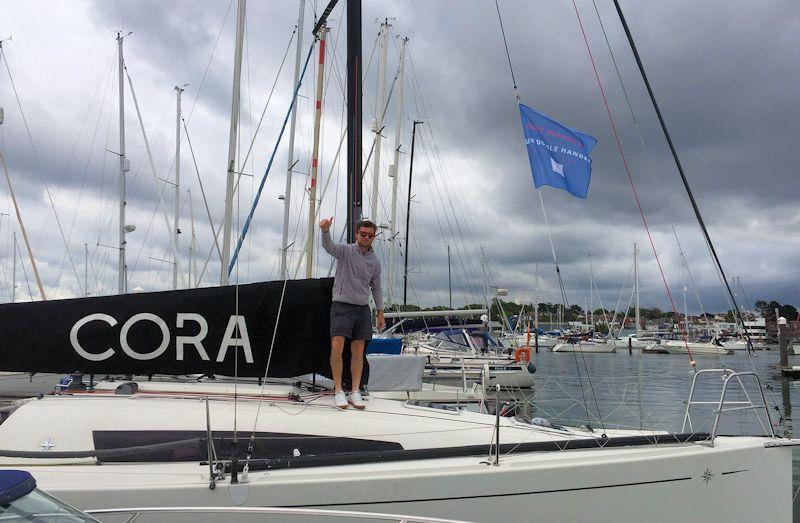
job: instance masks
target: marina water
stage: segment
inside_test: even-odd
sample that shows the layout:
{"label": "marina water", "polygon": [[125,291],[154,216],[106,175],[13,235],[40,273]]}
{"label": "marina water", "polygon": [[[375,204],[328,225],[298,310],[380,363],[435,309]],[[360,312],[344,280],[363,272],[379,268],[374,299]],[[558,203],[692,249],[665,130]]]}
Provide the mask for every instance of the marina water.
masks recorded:
{"label": "marina water", "polygon": [[[593,354],[555,353],[544,350],[531,356],[537,367],[535,388],[531,391],[511,392],[516,399],[522,399],[521,411],[527,415],[569,425],[589,424],[600,436],[604,428],[647,428],[681,431],[693,374],[687,355],[643,354],[622,349],[614,354]],[[726,356],[695,356],[697,369],[726,368],[739,372],[755,370],[761,379],[774,428],[778,434],[800,438],[800,424],[796,431],[793,427],[793,413],[800,417],[800,380],[785,379],[778,368],[779,354],[776,346],[769,350],[759,350],[752,359],[742,350]],[[720,422],[718,434],[764,434],[765,429],[756,418],[753,411],[725,412]],[[722,378],[718,375],[708,374],[696,381],[695,401],[719,401],[722,390]],[[714,406],[704,405],[692,409],[693,429],[697,431],[712,432]],[[796,494],[800,485],[800,451],[795,450],[793,461],[793,503],[794,521],[800,522],[800,498]],[[744,384],[753,403],[761,403],[757,387],[752,380]],[[745,399],[740,390],[730,387],[725,401],[735,401]],[[800,364],[800,358],[789,355],[790,363]],[[765,419],[764,410],[760,408],[761,419]]]}

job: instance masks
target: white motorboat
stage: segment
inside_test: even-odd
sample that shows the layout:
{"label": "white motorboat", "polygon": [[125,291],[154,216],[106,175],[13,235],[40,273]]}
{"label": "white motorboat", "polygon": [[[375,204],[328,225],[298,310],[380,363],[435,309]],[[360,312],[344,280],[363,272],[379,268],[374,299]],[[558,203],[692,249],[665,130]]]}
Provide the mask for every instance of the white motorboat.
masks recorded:
{"label": "white motorboat", "polygon": [[705,355],[728,355],[733,353],[730,349],[712,342],[688,342],[677,340],[663,340],[658,343],[655,343],[643,349],[646,352],[657,353],[680,354],[688,354],[690,350],[692,354]]}
{"label": "white motorboat", "polygon": [[613,343],[615,347],[621,350],[629,348],[640,349],[644,348],[656,342],[657,338],[650,336],[638,336],[633,334],[609,341]]}
{"label": "white motorboat", "polygon": [[552,348],[561,341],[556,337],[542,334],[538,336],[538,341],[533,334],[528,335],[527,333],[516,333],[499,338],[498,340],[504,347],[512,349],[524,346],[529,346],[533,349],[537,342],[540,348]]}
{"label": "white motorboat", "polygon": [[747,350],[747,344],[746,340],[736,339],[724,339],[726,340],[719,340],[723,347],[729,350],[736,351]]}
{"label": "white motorboat", "polygon": [[616,348],[613,343],[604,341],[589,340],[585,341],[577,341],[576,343],[566,342],[557,344],[552,350],[552,352],[562,352],[599,353],[612,353],[616,352]]}
{"label": "white motorboat", "polygon": [[[544,420],[502,418],[459,410],[444,410],[372,397],[364,411],[336,409],[330,394],[307,392],[288,386],[217,383],[172,384],[145,382],[100,385],[97,392],[53,396],[23,401],[0,427],[0,465],[7,469],[32,468],[40,488],[85,511],[123,507],[279,507],[388,512],[492,522],[535,514],[542,520],[603,521],[705,521],[711,512],[720,520],[789,522],[791,518],[791,440],[774,437],[713,437],[697,433],[675,434],[637,430],[596,431],[554,425]],[[231,460],[232,442],[238,428],[238,462]],[[501,445],[490,449],[497,425]],[[702,488],[713,488],[713,495],[696,495]],[[218,513],[205,520],[200,513],[193,521],[214,521]],[[226,521],[246,521],[231,514]]]}
{"label": "white motorboat", "polygon": [[483,339],[479,333],[473,333],[463,329],[448,329],[430,336],[421,343],[403,348],[405,353],[425,356],[427,360],[425,371],[425,381],[440,383],[459,383],[463,385],[470,382],[486,380],[488,385],[498,385],[505,387],[531,388],[534,384],[533,375],[535,368],[530,362],[530,351],[516,349],[510,354],[497,351],[501,348],[492,337],[488,339],[489,346],[485,348],[481,346]]}

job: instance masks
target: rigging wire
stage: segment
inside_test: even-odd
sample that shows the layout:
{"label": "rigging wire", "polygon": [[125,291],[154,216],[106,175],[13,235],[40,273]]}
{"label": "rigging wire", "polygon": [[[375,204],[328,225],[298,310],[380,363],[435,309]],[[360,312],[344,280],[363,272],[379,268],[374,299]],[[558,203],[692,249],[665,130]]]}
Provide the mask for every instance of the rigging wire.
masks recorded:
{"label": "rigging wire", "polygon": [[513,85],[514,91],[516,99],[519,104],[520,99],[518,91],[518,86],[516,81],[512,63],[505,33],[501,15],[498,0],[495,0],[495,4],[504,45],[507,57],[508,63]]}
{"label": "rigging wire", "polygon": [[[651,156],[644,140],[641,128],[635,114],[623,80],[601,16],[600,15],[596,0],[592,0],[596,15],[602,31],[614,68],[625,98],[626,104],[634,124],[639,140],[648,162],[650,169],[648,172],[654,181],[658,182],[655,175],[656,170]],[[752,369],[756,370],[753,358],[758,357],[748,337],[746,346]],[[684,256],[683,260],[688,274],[693,286],[693,290],[702,311],[703,306],[698,295],[691,272]],[[680,252],[684,252],[675,227],[670,219],[670,225]],[[713,264],[715,271],[723,287],[727,286],[719,267],[715,264]],[[780,414],[771,384],[767,384],[767,388],[771,393],[776,409]],[[731,310],[735,309],[728,295],[724,294],[726,300]],[[706,248],[713,259],[713,254],[710,245],[706,241]]]}
{"label": "rigging wire", "polygon": [[[601,16],[597,5],[596,0],[592,0],[596,16],[602,32],[617,77],[625,99],[626,105],[631,117],[638,137],[649,166],[649,170],[645,170],[658,185],[658,180],[655,175],[656,169],[651,155],[644,139],[641,127],[633,109],[633,107],[614,53],[612,48]],[[669,219],[669,223],[673,231],[679,251],[683,251],[674,223]],[[699,305],[705,315],[705,311],[697,293],[695,286],[693,289]],[[714,267],[715,271],[722,285],[724,286],[722,278],[715,264]],[[687,263],[686,268],[693,285],[695,285]],[[732,310],[733,307],[727,295],[724,296],[729,306]],[[748,349],[748,354],[756,358],[756,353]]]}
{"label": "rigging wire", "polygon": [[[265,171],[254,199],[249,213],[246,219],[235,248],[229,266],[227,270],[230,272],[237,258],[243,242],[247,235],[255,211],[258,205],[263,189],[265,183],[269,173],[288,121],[291,111],[291,106],[289,111],[284,119],[279,135]],[[294,89],[293,98],[293,104],[298,95],[299,90],[302,85],[304,76],[318,37],[315,35],[314,41],[309,47],[309,51],[306,57],[301,74]],[[364,72],[365,75],[370,64],[375,47],[373,45],[373,50]]]}
{"label": "rigging wire", "polygon": [[[256,130],[249,147],[244,162],[247,162],[253,149],[256,137],[259,131],[279,79],[293,40],[297,32],[297,26],[295,26],[290,36],[289,42],[269,93]],[[205,274],[211,257],[213,253],[213,247],[207,256],[201,272],[198,278],[197,286],[199,286]],[[218,238],[223,226],[221,222],[213,235],[217,251],[221,253],[218,243]],[[242,174],[238,172],[234,187],[234,192],[237,192]],[[313,50],[313,44],[311,49]]]}
{"label": "rigging wire", "polygon": [[[147,241],[159,209],[159,206],[154,207],[147,227],[145,230],[144,238],[138,251],[135,260],[128,270],[128,284],[130,285],[133,279],[133,275],[136,271],[140,259],[145,247],[149,245]],[[159,200],[162,196],[167,187],[165,183],[161,188],[159,194]],[[151,276],[148,269],[147,277]],[[158,260],[163,262],[164,260]]]}
{"label": "rigging wire", "polygon": [[226,23],[234,0],[230,0],[224,16],[208,61],[204,70],[202,78],[188,115],[187,118],[187,122],[190,120],[203,87],[212,61]]}
{"label": "rigging wire", "polygon": [[[544,203],[540,190],[537,187],[536,192],[541,205],[546,230],[550,246],[561,299],[564,309],[564,314],[571,309],[562,277],[558,260],[556,255],[550,227],[548,221]],[[573,357],[575,361],[577,374],[581,391],[583,398],[583,404],[586,411],[587,421],[590,416],[581,374],[581,370],[577,358],[577,353],[573,351]],[[589,372],[584,359],[584,368],[587,374],[588,379]],[[591,386],[591,381],[590,386],[593,396],[595,391]],[[598,405],[598,416],[602,419]],[[583,360],[583,353],[581,350],[581,357]],[[595,396],[595,403],[597,406],[597,401]]]}
{"label": "rigging wire", "polygon": [[[346,112],[343,105],[341,106],[339,130],[341,137],[333,161],[322,191],[317,197],[318,202],[315,213],[312,219],[312,223],[316,223],[321,211],[323,201],[335,167],[339,159],[341,150],[346,134],[346,130],[344,126]],[[326,45],[325,54],[326,63],[333,63],[336,57],[337,47],[343,24],[337,24],[337,29],[331,45]],[[332,81],[335,75],[335,67],[333,66],[328,68],[328,75],[323,88],[323,107],[328,107],[329,92]],[[321,130],[319,158],[324,158],[324,150],[326,133],[325,132],[326,126],[322,126]],[[300,258],[305,257],[307,249],[315,247],[315,239],[313,234],[307,241]],[[319,256],[316,260],[312,260],[312,270],[315,275],[319,275]],[[295,273],[295,277],[298,275],[300,263],[298,263]],[[342,95],[344,98],[345,92],[341,90]],[[315,248],[315,252],[318,252],[318,248]]]}
{"label": "rigging wire", "polygon": [[[536,189],[537,194],[542,208],[544,220],[549,240],[562,301],[564,305],[565,312],[570,309],[569,302],[555,251],[554,245],[549,225],[547,221],[544,203],[540,190]],[[580,348],[580,342],[578,342],[579,350],[584,369],[586,371],[590,392],[594,400],[595,406],[597,410],[603,432],[605,433],[605,428],[602,415],[601,415],[594,387],[592,385],[590,374],[583,352]],[[576,366],[583,402],[587,417],[587,423],[590,417],[589,408],[580,367],[576,351],[572,351]],[[505,47],[508,48],[505,32],[501,30],[501,33]],[[497,12],[502,30],[502,18],[498,7]],[[509,59],[509,67],[511,67],[510,55],[507,55]],[[517,87],[515,83],[514,88],[516,92]],[[517,95],[517,103],[519,103],[519,98]]]}
{"label": "rigging wire", "polygon": [[[296,25],[292,32],[283,57],[273,83],[263,110],[260,117],[251,141],[244,159],[239,165],[245,165],[250,157],[250,156],[254,146],[255,140],[259,132],[274,92],[277,83],[279,79],[294,38],[297,32],[297,28]],[[241,173],[237,178],[237,184],[241,175]]]}
{"label": "rigging wire", "polygon": [[687,273],[692,289],[694,295],[697,301],[708,327],[708,322],[705,309],[702,303],[699,295],[697,291],[697,285],[696,285],[681,244],[678,238],[676,230],[673,225],[673,233],[677,244],[679,248],[679,254],[681,257],[683,265]]}
{"label": "rigging wire", "polygon": [[[131,77],[126,66],[124,66],[125,73],[127,77],[135,107],[146,150],[148,161],[154,180],[158,183],[159,179],[156,173],[152,158],[150,146],[146,134],[145,129]],[[156,208],[161,208],[165,225],[170,234],[170,244],[174,258],[178,259],[177,247],[175,237],[171,232],[173,229],[163,205],[162,195],[165,184],[160,192]],[[185,275],[182,272],[180,275],[182,288],[186,287]]]}
{"label": "rigging wire", "polygon": [[[88,175],[91,159],[91,155],[100,126],[101,117],[107,100],[107,96],[103,96],[98,109],[97,117],[89,146],[89,150],[84,167],[80,188],[68,233],[67,242],[71,242],[72,237],[77,219],[81,201]],[[108,87],[111,81],[113,60],[114,57],[112,53],[107,66],[108,71],[106,81],[106,86],[105,93],[108,93]],[[87,110],[86,118],[88,121],[88,116],[102,81],[102,77],[96,88]],[[67,252],[62,257],[62,259],[55,286],[59,286]],[[83,125],[76,141],[75,148],[77,148],[77,143],[83,130]],[[71,163],[72,154],[65,170],[68,171]],[[89,289],[82,289],[82,294],[87,294]]]}
{"label": "rigging wire", "polygon": [[[288,271],[284,271],[283,283],[276,317],[263,377],[261,381],[261,388],[252,430],[247,448],[245,470],[249,469],[249,464],[254,447],[257,424],[262,404],[262,400],[272,356],[278,328],[280,322],[287,284],[289,279]],[[296,101],[306,70],[309,60],[312,55],[319,37],[315,33],[301,73],[294,89],[289,111],[296,105]],[[261,181],[257,195],[252,206],[242,233],[244,235],[251,219],[267,176],[275,154],[274,150],[267,169]],[[289,113],[286,114],[275,148],[276,150],[289,118]],[[295,237],[299,229],[299,225],[295,230]],[[235,253],[231,263],[235,260]],[[237,250],[241,242],[240,238]]]}
{"label": "rigging wire", "polygon": [[[457,204],[453,204],[452,191],[440,189],[438,184],[446,185],[437,176],[441,177],[447,171],[436,136],[434,132],[436,126],[424,98],[424,91],[421,84],[421,80],[417,74],[411,45],[407,45],[406,50],[409,62],[409,90],[412,95],[418,114],[425,114],[428,125],[422,127],[422,133],[429,133],[437,168],[431,172],[431,178],[445,212],[444,218],[453,241],[459,263],[467,276],[466,283],[473,303],[478,303],[477,295],[472,286],[472,280],[481,280],[480,273],[472,263],[472,257],[466,255],[466,246],[468,243],[464,232],[465,228],[470,238],[476,238],[474,221],[472,221],[472,213],[465,211],[462,206],[462,199],[456,199]],[[452,215],[452,220],[446,210],[448,206]],[[468,223],[462,224],[460,217],[466,219]]]}
{"label": "rigging wire", "polygon": [[[2,272],[3,279],[8,286],[9,280],[7,273],[6,266],[6,262],[8,245],[7,242],[5,246],[5,251],[0,259],[2,259],[2,263],[0,263],[0,272]],[[10,216],[10,214],[4,213],[0,213],[0,235],[2,232],[2,219],[6,216]],[[13,280],[10,286],[5,289],[9,295],[9,302],[12,294],[11,289],[14,284]],[[0,134],[0,145],[2,145],[2,137]],[[10,222],[8,229],[12,229],[11,228]]]}
{"label": "rigging wire", "polygon": [[[677,322],[679,320],[679,315],[662,266],[643,208],[641,204],[628,162],[623,149],[621,142],[599,74],[584,28],[580,14],[575,0],[572,0],[577,19],[586,47],[609,120],[612,132],[614,136],[633,195],[642,219],[649,242],[659,269],[660,274]],[[682,338],[690,361],[690,365],[694,368],[696,364],[687,339],[688,333]]]}
{"label": "rigging wire", "polygon": [[[625,279],[623,282],[614,310],[614,314],[612,315],[611,326],[615,325],[617,316],[620,311],[620,305],[626,287],[634,268],[634,262],[631,262]],[[623,329],[628,316],[635,289],[635,288],[631,291],[631,296],[628,302],[617,336]],[[608,333],[611,333],[610,328]]]}
{"label": "rigging wire", "polygon": [[614,0],[614,4],[635,58],[639,69],[660,124],[679,172],[682,182],[689,198],[696,218],[700,226],[707,245],[711,252],[713,261],[718,268],[723,280],[724,285],[731,298],[737,318],[741,324],[747,341],[748,351],[752,350],[752,342],[745,322],[726,277],[721,263],[714,247],[707,229],[675,148],[656,100],[628,25],[620,6],[618,0]]}
{"label": "rigging wire", "polygon": [[22,268],[27,287],[29,293],[30,301],[34,301],[33,294],[29,278],[28,277],[21,251],[18,244],[16,244],[14,249],[19,260]]}
{"label": "rigging wire", "polygon": [[[235,248],[229,265],[226,270],[230,274],[236,264],[242,244],[248,233],[253,216],[257,207],[267,178],[282,138],[291,113],[291,106],[285,117],[278,137],[264,174],[262,177],[250,210],[244,224]],[[298,82],[294,89],[292,100],[293,104],[296,99],[304,77],[309,61],[314,49],[314,43],[310,47]]]}
{"label": "rigging wire", "polygon": [[[182,123],[192,159],[199,185],[204,205],[208,218],[208,222],[212,232],[212,237],[214,241],[214,245],[222,261],[222,256],[218,241],[218,235],[214,234],[214,225],[204,187],[195,155],[186,123],[186,121],[182,119]],[[195,283],[199,286],[199,280]]]}
{"label": "rigging wire", "polygon": [[[37,164],[42,165],[35,146],[27,119],[24,112],[8,61],[1,43],[0,44],[0,58],[5,65],[18,107],[20,111],[29,141]],[[47,182],[44,185],[47,196],[55,217],[61,237],[66,249],[76,277],[78,284],[81,289],[80,280],[77,270],[72,259],[66,239]],[[39,278],[38,271],[33,260],[31,260],[41,295],[42,300],[46,300],[44,290]],[[31,258],[33,258],[32,252],[29,252]]]}

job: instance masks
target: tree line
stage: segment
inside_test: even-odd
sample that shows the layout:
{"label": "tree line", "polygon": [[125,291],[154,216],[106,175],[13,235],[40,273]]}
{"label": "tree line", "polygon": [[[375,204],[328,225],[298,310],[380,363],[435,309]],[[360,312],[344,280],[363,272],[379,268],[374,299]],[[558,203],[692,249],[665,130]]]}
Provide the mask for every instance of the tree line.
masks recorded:
{"label": "tree line", "polygon": [[[769,322],[775,322],[775,309],[790,322],[798,319],[798,309],[790,304],[781,304],[777,301],[756,300],[755,305],[755,311]],[[513,302],[496,299],[492,301],[491,312],[492,318],[501,316],[500,305],[507,316],[515,316],[521,313],[532,314],[534,309],[534,303],[517,304]],[[665,311],[657,307],[640,307],[640,317],[646,320],[654,320],[674,316],[673,311]],[[563,307],[561,304],[555,304],[541,301],[538,305],[540,319],[547,320],[551,314],[555,321]],[[386,310],[399,311],[436,311],[449,310],[450,307],[441,305],[428,308],[424,308],[414,304],[405,305],[393,304]],[[572,305],[563,312],[563,321],[582,321],[587,313],[578,305]],[[474,303],[457,308],[459,310],[484,309],[486,304]],[[736,321],[734,311],[729,310],[719,314],[724,315],[726,321],[732,323]],[[706,313],[698,316],[712,322],[715,313]],[[593,311],[595,319],[602,318],[603,309],[598,308]],[[633,317],[635,312],[632,306],[628,311],[628,317]],[[752,315],[744,312],[745,319],[752,319]],[[612,315],[613,311],[606,310],[606,315]],[[678,316],[682,318],[683,314],[679,312]]]}

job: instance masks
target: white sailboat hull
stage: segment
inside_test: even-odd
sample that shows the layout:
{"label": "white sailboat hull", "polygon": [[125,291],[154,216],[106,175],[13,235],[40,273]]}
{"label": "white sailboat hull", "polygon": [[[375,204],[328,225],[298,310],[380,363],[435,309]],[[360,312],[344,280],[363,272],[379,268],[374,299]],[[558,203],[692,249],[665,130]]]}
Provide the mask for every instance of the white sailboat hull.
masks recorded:
{"label": "white sailboat hull", "polygon": [[648,346],[653,343],[652,340],[646,340],[640,339],[633,336],[629,337],[616,339],[612,341],[616,348],[621,350],[629,348],[629,339],[630,341],[630,347],[635,349],[639,349],[644,348]]}
{"label": "white sailboat hull", "polygon": [[[253,470],[232,487],[229,473],[210,490],[209,466],[183,452],[205,453],[205,444],[180,446],[184,461],[124,462],[128,457],[98,461],[92,457],[0,457],[0,467],[30,470],[42,489],[81,509],[183,506],[187,507],[282,506],[397,513],[495,523],[499,521],[693,522],[720,521],[791,521],[791,448],[766,446],[791,441],[760,437],[717,437],[714,448],[701,443],[650,443],[660,432],[607,430],[609,439],[647,436],[645,444],[599,445],[561,451],[569,441],[593,441],[601,434],[582,429],[534,425],[500,417],[500,441],[517,447],[531,443],[547,445],[536,450],[503,452],[498,466],[489,463],[495,417],[470,412],[440,410],[371,397],[365,411],[335,409],[330,394],[310,393],[289,400],[277,387],[267,388],[259,401],[257,385],[238,384],[236,403],[229,395],[230,384],[172,384],[143,382],[135,395],[121,395],[105,392],[50,397],[25,403],[0,425],[0,449],[14,451],[78,451],[94,449],[103,432],[126,435],[136,442],[141,434],[178,433],[172,441],[182,441],[191,433],[204,433],[207,422],[217,437],[238,423],[242,456],[251,432],[257,429],[262,442],[288,445],[304,457],[346,440],[359,445],[386,442],[402,445],[402,451],[423,450],[434,453],[432,458],[377,459],[351,464],[315,465]],[[486,453],[448,457],[445,450],[473,445],[486,446]],[[220,517],[214,513],[205,519],[198,515],[186,520],[201,523]],[[224,521],[253,521],[232,514]]]}
{"label": "white sailboat hull", "polygon": [[610,343],[582,343],[578,344],[564,343],[560,343],[553,348],[552,352],[570,352],[593,353],[611,353],[616,352],[616,347]]}
{"label": "white sailboat hull", "polygon": [[[629,448],[504,456],[499,466],[486,465],[484,458],[457,458],[399,463],[342,466],[249,473],[248,481],[232,488],[227,479],[209,490],[207,470],[197,464],[88,465],[58,468],[45,466],[32,469],[40,488],[81,509],[154,506],[235,506],[234,498],[240,498],[243,506],[308,507],[396,513],[480,522],[515,521],[583,521],[617,523],[621,521],[688,522],[727,521],[791,522],[791,452],[789,448],[765,449],[761,438],[718,438],[715,449],[697,445],[688,451],[682,446],[660,448],[655,451]],[[191,521],[205,521],[196,515]]]}
{"label": "white sailboat hull", "polygon": [[527,361],[518,362],[505,354],[491,353],[481,354],[465,351],[457,351],[422,347],[408,353],[424,356],[428,358],[424,374],[425,381],[438,383],[453,384],[461,384],[483,380],[487,365],[489,370],[487,383],[492,386],[528,388],[533,387],[534,383],[533,375]]}
{"label": "white sailboat hull", "polygon": [[[531,335],[529,340],[527,334],[516,334],[516,335],[501,340],[504,346],[508,348],[513,348],[529,346],[533,349],[537,341],[534,335]],[[538,344],[540,348],[552,348],[561,341],[557,338],[544,335],[538,336]]]}
{"label": "white sailboat hull", "polygon": [[652,350],[665,352],[671,354],[688,354],[689,349],[692,354],[705,355],[726,355],[732,353],[729,349],[710,343],[705,343],[687,342],[668,340],[670,341],[664,341],[659,344],[652,345],[645,350]]}
{"label": "white sailboat hull", "polygon": [[[484,372],[483,366],[468,366],[463,369],[459,364],[427,365],[423,376],[425,381],[432,383],[453,384],[467,382],[472,383],[482,380]],[[499,385],[503,387],[530,388],[534,386],[534,377],[525,366],[488,364],[489,368],[488,381],[489,386]]]}
{"label": "white sailboat hull", "polygon": [[728,341],[722,342],[725,349],[736,351],[747,350],[747,342],[740,340],[736,340],[734,341]]}

